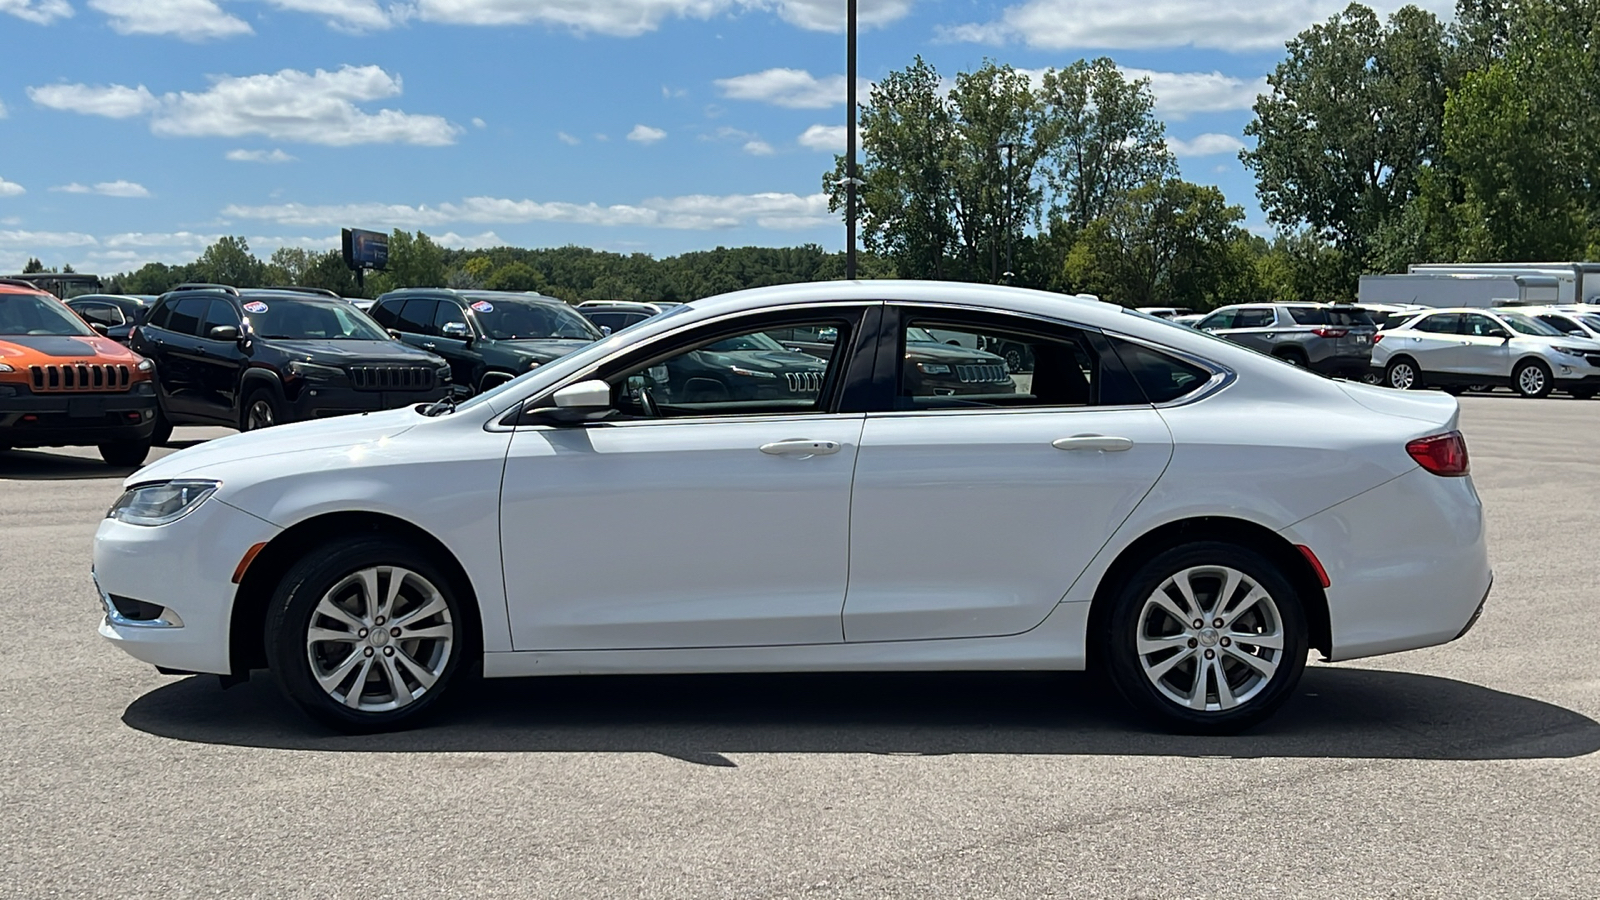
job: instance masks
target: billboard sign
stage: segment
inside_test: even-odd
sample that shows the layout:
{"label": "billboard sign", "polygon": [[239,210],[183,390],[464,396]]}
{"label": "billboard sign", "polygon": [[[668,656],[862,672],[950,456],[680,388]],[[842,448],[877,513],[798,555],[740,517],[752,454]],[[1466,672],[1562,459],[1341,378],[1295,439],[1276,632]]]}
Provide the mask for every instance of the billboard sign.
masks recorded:
{"label": "billboard sign", "polygon": [[369,269],[384,270],[387,264],[389,236],[384,233],[358,229],[342,229],[343,256],[348,268],[358,271]]}

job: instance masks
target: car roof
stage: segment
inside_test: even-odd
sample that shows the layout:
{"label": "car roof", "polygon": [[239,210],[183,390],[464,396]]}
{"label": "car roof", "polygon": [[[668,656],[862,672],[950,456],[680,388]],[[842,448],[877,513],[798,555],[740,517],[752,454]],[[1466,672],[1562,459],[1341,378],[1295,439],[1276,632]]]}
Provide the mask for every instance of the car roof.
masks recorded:
{"label": "car roof", "polygon": [[18,280],[8,279],[0,279],[0,294],[27,295],[41,295],[55,299],[54,295],[29,283]]}

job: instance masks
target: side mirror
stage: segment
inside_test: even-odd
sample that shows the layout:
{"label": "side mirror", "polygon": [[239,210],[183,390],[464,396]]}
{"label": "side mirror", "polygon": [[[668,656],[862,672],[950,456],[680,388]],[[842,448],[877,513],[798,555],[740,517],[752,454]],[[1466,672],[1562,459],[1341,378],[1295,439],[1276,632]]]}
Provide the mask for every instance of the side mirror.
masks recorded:
{"label": "side mirror", "polygon": [[89,322],[89,327],[94,331],[101,336],[107,336],[109,332],[109,328],[105,324],[98,322]]}
{"label": "side mirror", "polygon": [[390,328],[385,330],[394,340],[402,340],[402,335],[397,329]]}
{"label": "side mirror", "polygon": [[600,328],[601,333],[605,336],[609,336],[613,333],[613,329],[608,325],[601,325]]}
{"label": "side mirror", "polygon": [[602,419],[612,414],[611,386],[602,380],[590,380],[570,385],[557,391],[553,397],[554,407],[533,409],[525,413],[524,424],[571,426]]}
{"label": "side mirror", "polygon": [[221,341],[231,341],[235,342],[239,340],[241,336],[241,332],[238,327],[229,325],[221,325],[212,327],[208,332],[207,336],[210,340]]}
{"label": "side mirror", "polygon": [[441,328],[441,336],[459,340],[469,340],[471,336],[471,332],[468,325],[464,322],[447,322]]}

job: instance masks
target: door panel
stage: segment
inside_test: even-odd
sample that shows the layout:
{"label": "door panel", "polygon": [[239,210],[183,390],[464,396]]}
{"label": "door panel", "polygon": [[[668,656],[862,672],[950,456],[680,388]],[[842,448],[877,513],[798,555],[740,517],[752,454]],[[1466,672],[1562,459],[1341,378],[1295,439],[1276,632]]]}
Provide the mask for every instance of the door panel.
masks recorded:
{"label": "door panel", "polygon": [[[851,482],[864,416],[821,414],[812,416],[638,421],[570,428],[521,427],[513,437],[504,475],[501,514],[504,566],[514,645],[519,650],[756,646],[840,642],[849,550]],[[835,445],[818,454],[787,452],[769,445],[801,439]]]}
{"label": "door panel", "polygon": [[242,327],[242,320],[230,301],[212,298],[200,330],[201,337],[196,348],[195,369],[200,388],[197,403],[206,416],[226,421],[237,416],[237,392],[244,363],[244,355],[236,341],[216,341],[205,337],[214,326]]}
{"label": "door panel", "polygon": [[[844,616],[845,637],[851,642],[1005,635],[1025,631],[1041,622],[1163,473],[1172,453],[1171,436],[1155,409],[1085,409],[955,412],[870,416],[863,432],[853,491],[850,581]],[[1129,450],[1100,449],[1108,441],[1070,440],[1089,435],[1130,440]]]}
{"label": "door panel", "polygon": [[1504,338],[1509,334],[1492,319],[1481,314],[1462,314],[1458,326],[1459,332],[1454,343],[1439,353],[1441,370],[1453,374],[1491,376],[1505,378],[1510,376],[1510,350]]}
{"label": "door panel", "polygon": [[185,297],[175,301],[163,329],[154,329],[153,338],[159,342],[156,360],[168,411],[175,414],[210,417],[203,399],[204,387],[200,354],[200,341],[197,334],[209,300],[204,297]]}
{"label": "door panel", "polygon": [[472,389],[476,388],[475,376],[480,356],[470,350],[470,342],[462,339],[443,336],[444,325],[456,323],[471,328],[461,308],[450,302],[439,301],[432,324],[428,330],[430,337],[423,342],[423,347],[446,359],[451,365],[453,383]]}

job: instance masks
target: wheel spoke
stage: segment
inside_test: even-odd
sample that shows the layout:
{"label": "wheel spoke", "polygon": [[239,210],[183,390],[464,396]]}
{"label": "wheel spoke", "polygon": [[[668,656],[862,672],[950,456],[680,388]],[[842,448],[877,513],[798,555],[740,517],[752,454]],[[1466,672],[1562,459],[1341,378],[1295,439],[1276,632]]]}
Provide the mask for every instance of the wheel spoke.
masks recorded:
{"label": "wheel spoke", "polygon": [[402,650],[396,653],[394,660],[398,663],[416,679],[424,690],[431,688],[437,681],[437,676]]}
{"label": "wheel spoke", "polygon": [[1195,675],[1192,689],[1188,701],[1188,705],[1191,709],[1200,710],[1206,710],[1208,703],[1208,677],[1211,671],[1211,662],[1203,659],[1197,659],[1195,669]]}
{"label": "wheel spoke", "polygon": [[1136,640],[1136,650],[1140,656],[1144,656],[1178,647],[1185,647],[1190,637],[1186,634],[1182,634],[1153,638],[1147,637],[1141,634]]}
{"label": "wheel spoke", "polygon": [[353,649],[335,668],[326,674],[312,671],[322,688],[331,695],[335,692],[351,671],[355,667],[365,658],[361,653]]}
{"label": "wheel spoke", "polygon": [[334,603],[332,598],[333,592],[331,591],[323,597],[315,609],[315,613],[338,621],[353,629],[360,629],[366,627],[366,623]]}
{"label": "wheel spoke", "polygon": [[383,600],[377,610],[376,615],[387,620],[392,618],[392,612],[405,581],[406,576],[410,574],[407,570],[389,567],[385,570],[388,574],[388,585]]}
{"label": "wheel spoke", "polygon": [[[1189,620],[1203,614],[1190,582],[1191,569],[1179,573],[1172,578],[1171,582],[1178,590],[1190,611],[1179,619],[1186,625],[1189,624]],[[1165,591],[1160,591],[1157,596],[1165,596]]]}
{"label": "wheel spoke", "polygon": [[1231,612],[1224,613],[1219,611],[1217,616],[1223,620],[1223,627],[1230,627],[1234,621],[1246,612],[1255,607],[1264,600],[1270,600],[1269,595],[1258,585],[1253,584],[1250,590]]}
{"label": "wheel spoke", "polygon": [[365,689],[365,685],[373,665],[373,657],[362,656],[360,668],[353,682],[344,699],[345,705],[351,708],[359,708]]}
{"label": "wheel spoke", "polygon": [[307,644],[328,643],[356,643],[361,640],[354,632],[338,631],[317,627],[311,627],[308,631]]}
{"label": "wheel spoke", "polygon": [[1227,674],[1221,657],[1207,662],[1213,671],[1217,692],[1219,706],[1223,709],[1230,709],[1238,704],[1227,681]]}
{"label": "wheel spoke", "polygon": [[374,619],[379,602],[378,568],[370,567],[360,571],[357,576],[361,587],[364,619],[369,623]]}
{"label": "wheel spoke", "polygon": [[1219,617],[1223,616],[1228,604],[1232,599],[1245,577],[1240,571],[1230,568],[1225,570],[1223,586],[1216,598],[1209,615]]}
{"label": "wheel spoke", "polygon": [[1280,632],[1264,633],[1260,634],[1236,631],[1230,631],[1230,637],[1235,644],[1243,644],[1273,650],[1282,650],[1284,646],[1284,635]]}
{"label": "wheel spoke", "polygon": [[401,626],[401,636],[396,640],[448,640],[453,638],[454,633],[453,624],[445,623],[416,629],[407,629]]}
{"label": "wheel spoke", "polygon": [[1146,668],[1146,674],[1152,681],[1159,682],[1165,675],[1182,662],[1195,656],[1195,651],[1187,648],[1162,661],[1151,665]]}
{"label": "wheel spoke", "polygon": [[405,684],[394,657],[385,655],[380,657],[382,676],[389,684],[390,692],[396,706],[406,706],[414,699],[410,690]]}
{"label": "wheel spoke", "polygon": [[390,624],[394,627],[399,627],[404,630],[410,627],[411,623],[423,621],[439,613],[447,611],[448,606],[442,597],[434,591],[426,603],[417,609],[400,616]]}
{"label": "wheel spoke", "polygon": [[1265,679],[1271,679],[1277,670],[1277,663],[1245,652],[1234,647],[1225,648],[1225,652],[1237,660],[1253,668]]}

